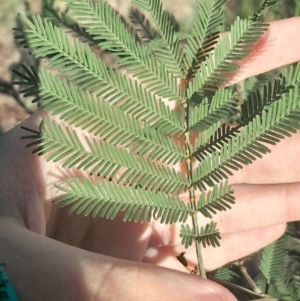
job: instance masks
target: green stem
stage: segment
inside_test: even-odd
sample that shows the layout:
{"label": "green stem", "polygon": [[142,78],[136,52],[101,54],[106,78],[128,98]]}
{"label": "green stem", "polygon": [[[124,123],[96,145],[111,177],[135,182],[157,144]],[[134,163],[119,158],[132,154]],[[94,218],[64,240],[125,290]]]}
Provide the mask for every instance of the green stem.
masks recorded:
{"label": "green stem", "polygon": [[[204,267],[202,252],[201,246],[198,240],[196,238],[195,240],[196,252],[197,258],[197,262],[199,273],[202,278],[207,278],[206,273]],[[193,221],[193,228],[196,233],[196,237],[199,237],[199,229],[197,215],[197,210],[193,215],[192,219]]]}
{"label": "green stem", "polygon": [[[189,120],[189,105],[186,96],[183,105],[185,112],[185,145],[186,161],[187,173],[188,185],[189,199],[191,206],[193,209],[192,217],[193,229],[195,238],[194,240],[196,248],[197,262],[198,269],[199,275],[203,278],[207,278],[204,266],[201,247],[200,243],[197,239],[200,235],[198,223],[196,203],[195,198],[195,192],[192,174],[192,157],[190,137]],[[188,87],[188,83],[186,80],[184,84],[186,92]]]}

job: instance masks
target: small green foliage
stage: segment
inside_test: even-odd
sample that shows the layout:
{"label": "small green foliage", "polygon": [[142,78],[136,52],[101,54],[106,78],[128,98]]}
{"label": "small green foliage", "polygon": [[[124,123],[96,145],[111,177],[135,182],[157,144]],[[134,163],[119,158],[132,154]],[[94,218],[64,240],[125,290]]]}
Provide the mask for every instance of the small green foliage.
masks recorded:
{"label": "small green foliage", "polygon": [[[224,123],[239,111],[237,93],[230,87],[225,87],[231,73],[239,69],[239,63],[247,57],[268,29],[268,24],[262,23],[261,18],[264,9],[276,1],[264,0],[260,9],[245,19],[237,18],[231,27],[231,35],[221,32],[224,23],[222,7],[228,0],[196,1],[193,24],[188,35],[183,39],[179,25],[171,14],[163,10],[160,0],[132,0],[129,25],[106,1],[70,0],[65,1],[70,14],[52,9],[50,0],[45,2],[46,19],[33,15],[31,20],[23,16],[20,17],[27,26],[17,37],[26,47],[30,47],[36,57],[47,59],[47,66],[58,70],[59,75],[53,76],[49,70],[36,70],[24,67],[25,73],[16,72],[26,87],[23,91],[27,96],[38,95],[34,100],[41,108],[50,112],[51,118],[42,121],[39,131],[23,128],[30,133],[21,138],[33,140],[26,145],[33,148],[33,153],[46,156],[47,161],[58,162],[64,168],[86,171],[86,179],[66,179],[64,184],[55,186],[64,193],[54,201],[62,206],[70,206],[70,212],[104,218],[113,219],[122,211],[124,221],[142,222],[157,219],[163,223],[184,223],[191,216],[191,224],[181,224],[180,237],[185,248],[195,244],[198,261],[197,271],[205,278],[200,246],[220,246],[221,235],[214,220],[204,226],[199,226],[198,213],[210,218],[219,211],[229,210],[234,203],[233,189],[227,182],[228,176],[270,152],[267,144],[276,144],[299,129],[300,103],[299,94],[300,66],[292,67],[262,89],[262,93],[258,90],[250,91],[241,106],[239,123],[231,126]],[[267,249],[264,254],[261,268],[268,283],[274,285],[270,280],[277,265],[271,249]],[[115,65],[106,64],[95,54],[94,47],[111,55]],[[186,163],[186,174],[180,174],[171,164]],[[186,204],[180,196],[187,191],[190,203]],[[175,142],[180,134],[184,140],[183,146]],[[199,135],[195,142],[190,137],[193,132]],[[143,15],[144,10],[151,16],[151,22]],[[71,39],[68,31],[76,32]],[[173,108],[175,104],[180,109],[176,112]]]}
{"label": "small green foliage", "polygon": [[261,287],[265,293],[267,293],[272,296],[281,300],[292,301],[299,300],[300,294],[298,283],[298,278],[294,270],[291,277],[286,271],[291,261],[295,261],[289,253],[291,249],[291,244],[293,243],[293,239],[290,235],[286,234],[275,242],[267,246],[263,251],[260,265],[260,269],[265,280],[265,285]]}
{"label": "small green foliage", "polygon": [[192,230],[188,224],[184,225],[184,224],[181,225],[180,236],[182,239],[181,243],[186,247],[184,248],[186,248],[192,245],[192,244],[195,240],[202,244],[204,248],[208,246],[212,245],[213,247],[220,246],[219,240],[221,239],[220,233],[218,229],[216,229],[217,224],[213,222],[208,223],[205,227],[201,227],[199,235],[195,234],[193,228]]}
{"label": "small green foliage", "polygon": [[71,180],[65,180],[69,188],[55,186],[67,194],[57,198],[54,202],[60,202],[62,207],[70,204],[75,203],[70,209],[70,213],[76,211],[77,215],[83,212],[85,216],[92,214],[93,217],[98,216],[109,219],[114,219],[119,211],[124,211],[123,221],[127,221],[144,222],[145,220],[150,221],[152,217],[159,218],[161,222],[165,223],[184,222],[191,213],[191,209],[183,202],[179,199],[175,199],[163,193],[159,193],[147,192],[140,188],[133,189],[121,187],[115,183],[97,181],[93,183],[88,180],[79,180],[75,178]]}
{"label": "small green foliage", "polygon": [[197,204],[197,210],[203,214],[206,217],[212,218],[212,214],[216,214],[216,210],[223,211],[224,209],[224,211],[231,208],[230,204],[234,204],[234,201],[233,190],[227,182],[221,182],[220,185],[215,185],[207,194],[204,190],[200,195],[199,200]]}
{"label": "small green foliage", "polygon": [[230,269],[226,267],[221,267],[214,272],[214,276],[219,279],[228,281],[241,284],[242,280],[242,279],[241,275],[232,269]]}

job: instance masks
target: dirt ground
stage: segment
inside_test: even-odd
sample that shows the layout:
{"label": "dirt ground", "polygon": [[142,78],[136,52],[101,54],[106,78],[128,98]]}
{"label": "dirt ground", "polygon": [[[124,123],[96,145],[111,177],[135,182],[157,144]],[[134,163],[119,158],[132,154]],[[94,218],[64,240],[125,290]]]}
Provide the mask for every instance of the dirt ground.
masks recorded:
{"label": "dirt ground", "polygon": [[[16,27],[16,18],[18,13],[25,13],[25,6],[23,1],[17,0],[0,0],[0,80],[2,84],[10,83],[12,74],[11,72],[11,68],[14,63],[18,63],[21,59],[20,51],[16,46],[14,38],[14,32],[12,28]],[[16,99],[10,95],[14,93],[8,89],[5,92],[0,94],[0,133],[6,132],[27,117],[28,115],[22,106],[16,102]],[[41,7],[39,0],[29,0],[28,3],[32,11],[38,13]]]}

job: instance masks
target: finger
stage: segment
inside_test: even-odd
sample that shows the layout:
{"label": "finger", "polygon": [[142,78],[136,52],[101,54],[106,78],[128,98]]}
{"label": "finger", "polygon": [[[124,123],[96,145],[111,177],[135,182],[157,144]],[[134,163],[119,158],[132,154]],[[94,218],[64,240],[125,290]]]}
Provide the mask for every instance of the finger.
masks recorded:
{"label": "finger", "polygon": [[271,22],[267,32],[255,47],[252,53],[241,64],[240,62],[241,68],[235,74],[227,84],[230,85],[237,82],[254,75],[260,74],[285,65],[293,63],[300,60],[300,42],[294,37],[299,35],[298,34],[300,30],[300,17],[295,17],[287,19]]}
{"label": "finger", "polygon": [[197,276],[179,272],[174,270],[165,269],[156,265],[151,265],[144,263],[131,263],[127,262],[121,266],[117,266],[115,271],[113,270],[111,274],[106,275],[105,282],[101,285],[116,288],[108,292],[107,297],[102,298],[103,290],[100,294],[99,300],[123,300],[134,301],[138,300],[149,301],[163,300],[182,301],[222,301],[237,300],[225,288],[220,286],[215,283]]}
{"label": "finger", "polygon": [[300,131],[290,137],[286,138],[275,146],[268,146],[272,152],[265,155],[261,159],[257,159],[254,163],[248,166],[244,166],[244,168],[239,171],[234,173],[234,176],[229,179],[231,183],[267,184],[280,183],[290,183],[300,181],[300,164],[298,164],[298,160],[300,149]]}
{"label": "finger", "polygon": [[[299,201],[300,195],[300,183],[293,183],[289,184],[267,185],[234,185],[233,187],[236,199],[236,203],[232,205],[231,209],[226,211],[218,212],[214,215],[213,219],[217,224],[222,236],[232,233],[236,233],[263,228],[270,227],[292,221],[300,220],[300,205]],[[153,226],[153,231],[149,245],[150,247],[167,246],[173,246],[180,245],[181,241],[179,236],[180,232],[180,225],[166,225],[155,223]],[[200,226],[210,222],[211,220],[203,217],[200,221]],[[191,221],[187,221],[191,225]]]}
{"label": "finger", "polygon": [[[246,183],[244,184],[274,184],[300,182],[300,163],[298,165],[300,149],[300,133],[299,131],[290,137],[287,137],[276,145],[266,145],[270,150],[271,152],[263,155],[262,158],[257,158],[252,164],[243,166],[243,168],[237,171],[233,171],[233,176],[229,176],[229,182],[232,184]],[[185,173],[186,163],[181,165],[181,171]]]}
{"label": "finger", "polygon": [[[232,301],[236,300],[226,289],[213,282],[193,276],[151,265],[127,261],[92,253],[69,246],[42,236],[20,227],[16,222],[2,218],[0,222],[1,230],[3,226],[8,231],[2,231],[0,237],[0,261],[6,263],[6,272],[18,296],[24,301],[83,300],[106,301],[112,300],[117,301],[131,301],[142,300],[146,301],[167,300],[177,301],[186,300],[218,301],[225,300]],[[15,263],[18,258],[18,264]]]}
{"label": "finger", "polygon": [[[244,183],[251,184],[268,184],[287,183],[300,182],[300,164],[298,164],[299,159],[298,159],[300,151],[300,130],[296,133],[291,135],[291,137],[287,137],[275,145],[270,145],[264,144],[270,149],[270,153],[264,154],[261,158],[257,158],[252,164],[243,166],[243,168],[237,171],[233,171],[233,176],[229,177],[229,182],[232,184]],[[180,165],[181,172],[186,173],[186,164],[185,162]],[[184,143],[184,136],[175,139],[183,145]],[[191,136],[191,140],[194,141],[197,136],[196,134]]]}
{"label": "finger", "polygon": [[[26,142],[20,139],[23,135],[28,135],[28,132],[22,130],[20,124],[0,137],[0,179],[0,212],[4,215],[14,216],[20,223],[29,229],[38,233],[44,234],[46,229],[45,212],[48,206],[44,204],[45,178],[45,160],[41,160],[40,157],[32,155],[31,150],[26,148]],[[38,112],[23,122],[22,125],[32,128],[37,129],[40,120],[44,113]]]}
{"label": "finger", "polygon": [[151,232],[150,226],[146,221],[145,223],[127,222],[123,221],[123,214],[118,214],[114,220],[102,218],[95,218],[91,216],[86,217],[82,214],[69,214],[69,207],[61,208],[55,205],[52,209],[51,215],[47,224],[47,236],[67,244],[78,247],[82,249],[108,256],[135,261],[141,261],[147,248]]}
{"label": "finger", "polygon": [[214,218],[217,223],[221,233],[231,233],[239,231],[245,231],[253,229],[262,228],[298,220],[300,219],[300,205],[299,201],[300,193],[300,183],[293,183],[289,184],[267,185],[239,185],[233,186],[236,198],[236,204],[232,205],[232,209],[225,212],[218,212]]}
{"label": "finger", "polygon": [[[205,266],[206,270],[213,270],[229,262],[236,260],[254,252],[255,252],[279,238],[284,232],[287,224],[281,224],[273,226],[236,233],[222,235],[222,238],[220,242],[220,247],[208,247],[202,249]],[[165,267],[172,267],[181,271],[187,271],[176,258],[181,252],[186,251],[185,257],[189,262],[191,267],[194,267],[196,262],[196,257],[195,250],[193,246],[185,250],[183,246],[179,244],[171,246],[150,247],[147,251],[143,261],[156,264]]]}

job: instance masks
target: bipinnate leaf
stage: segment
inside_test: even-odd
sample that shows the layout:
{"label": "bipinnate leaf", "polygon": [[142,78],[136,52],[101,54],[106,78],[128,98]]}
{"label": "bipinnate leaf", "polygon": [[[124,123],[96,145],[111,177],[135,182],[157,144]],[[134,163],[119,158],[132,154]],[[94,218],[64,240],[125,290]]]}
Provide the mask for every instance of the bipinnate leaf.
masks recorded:
{"label": "bipinnate leaf", "polygon": [[219,34],[221,25],[224,21],[224,15],[222,7],[228,0],[212,0],[210,1],[196,1],[196,7],[194,13],[194,20],[193,25],[191,29],[191,37],[187,38],[186,57],[186,68],[188,71],[186,75],[188,80],[188,81],[195,76],[196,73],[200,70],[201,66],[201,62],[205,60],[209,52],[213,50],[217,43],[220,36]]}
{"label": "bipinnate leaf", "polygon": [[139,188],[133,189],[127,187],[123,187],[115,183],[102,181],[96,181],[93,183],[87,179],[80,179],[74,178],[71,180],[66,180],[67,187],[55,185],[65,193],[53,201],[59,202],[62,207],[73,204],[69,211],[74,212],[78,214],[82,213],[86,216],[91,214],[94,217],[99,216],[108,219],[114,219],[119,212],[124,212],[123,217],[123,221],[129,221],[142,222],[146,221],[150,222],[153,219],[159,219],[161,223],[168,224],[178,222],[185,222],[192,211],[186,203],[177,198],[174,198],[163,193],[156,193]]}
{"label": "bipinnate leaf", "polygon": [[240,275],[231,269],[227,267],[221,267],[219,268],[213,272],[214,277],[218,278],[219,279],[228,281],[233,282],[237,284],[237,283],[241,283],[243,279],[242,278]]}
{"label": "bipinnate leaf", "polygon": [[130,7],[129,12],[129,17],[132,24],[138,35],[143,43],[148,43],[151,41],[160,37],[159,33],[157,31],[143,13],[138,9],[134,7]]}
{"label": "bipinnate leaf", "polygon": [[96,44],[93,38],[93,36],[89,35],[72,17],[68,14],[67,10],[63,11],[57,7],[55,7],[55,0],[44,0],[43,3],[42,12],[43,18],[45,18],[49,20],[56,26],[64,29],[69,33],[77,37],[84,43],[87,43],[92,46],[95,46]]}
{"label": "bipinnate leaf", "polygon": [[259,268],[266,279],[268,286],[268,293],[277,298],[287,301],[293,301],[298,299],[298,289],[295,282],[288,278],[286,274],[289,246],[291,240],[291,236],[285,235],[276,241],[265,247],[263,251]]}
{"label": "bipinnate leaf", "polygon": [[227,119],[235,113],[237,105],[236,94],[234,91],[227,89],[219,89],[210,101],[207,97],[196,107],[192,109],[190,116],[190,131],[197,131],[201,132],[207,129],[218,122]]}
{"label": "bipinnate leaf", "polygon": [[187,224],[182,224],[181,227],[180,232],[180,236],[182,239],[181,243],[186,247],[191,246],[194,241],[201,243],[204,248],[208,246],[212,245],[213,247],[220,246],[219,239],[220,241],[221,237],[219,230],[216,228],[217,224],[213,221],[208,224],[203,227],[203,225],[200,229],[200,233],[198,237],[195,233],[193,229]]}
{"label": "bipinnate leaf", "polygon": [[271,282],[271,277],[275,277],[281,274],[282,274],[282,269],[278,269],[278,266],[279,267],[283,268],[284,266],[288,248],[288,237],[282,237],[281,239],[276,242],[269,245],[269,246],[265,247],[262,253],[262,256],[259,268],[269,283]]}
{"label": "bipinnate leaf", "polygon": [[187,248],[192,245],[196,237],[196,235],[191,227],[187,224],[182,224],[181,227],[180,231],[181,243],[185,248]]}
{"label": "bipinnate leaf", "polygon": [[237,134],[229,140],[227,144],[222,146],[220,149],[215,151],[201,161],[194,174],[195,184],[201,189],[205,189],[205,184],[211,186],[232,174],[231,170],[236,170],[240,169],[245,165],[250,164],[258,158],[261,158],[263,154],[270,152],[264,143],[275,144],[287,136],[291,133],[295,133],[297,128],[299,128],[298,122],[298,118],[300,110],[300,100],[298,92],[298,85],[286,94],[281,95],[280,99],[266,107],[261,113],[261,115],[256,115],[254,119],[250,122]]}
{"label": "bipinnate leaf", "polygon": [[[220,34],[223,20],[222,7],[228,0],[195,1],[195,18],[189,35],[185,36],[178,32],[179,26],[171,14],[164,10],[160,0],[133,0],[134,7],[131,11],[132,30],[106,1],[74,0],[65,0],[70,16],[65,12],[60,14],[49,6],[50,0],[46,0],[48,14],[46,19],[33,15],[31,19],[20,16],[26,26],[17,38],[23,46],[30,47],[37,58],[47,58],[46,67],[56,68],[60,75],[54,76],[48,71],[24,67],[24,72],[15,72],[22,80],[22,92],[27,96],[34,96],[40,107],[56,117],[55,121],[50,118],[42,121],[39,131],[22,127],[29,133],[21,138],[29,140],[27,147],[33,147],[33,153],[46,156],[46,160],[56,162],[63,168],[85,171],[85,179],[66,179],[64,184],[55,186],[64,193],[53,201],[70,207],[70,212],[110,219],[122,216],[124,221],[144,222],[159,219],[161,223],[184,223],[191,217],[191,224],[182,224],[180,232],[181,242],[186,248],[195,243],[198,259],[202,258],[200,246],[219,246],[221,237],[214,220],[198,229],[198,213],[210,218],[218,211],[229,210],[234,202],[233,189],[225,180],[235,172],[271,151],[266,145],[273,145],[290,136],[300,128],[300,99],[299,95],[300,73],[300,64],[282,73],[260,91],[252,91],[241,105],[240,124],[229,126],[225,122],[238,112],[236,92],[226,85],[231,75],[239,69],[240,62],[249,56],[268,28],[268,24],[261,23],[262,10],[276,2],[272,0],[265,0],[260,8],[248,19],[237,18],[231,28],[231,33]],[[286,300],[296,301],[298,292],[291,279],[282,277],[283,268],[277,268],[285,261],[286,239],[282,239],[264,250],[260,268],[266,279],[262,279],[263,286]],[[96,56],[98,50],[111,52],[115,61],[113,68]],[[186,163],[185,175],[178,172],[172,164]],[[183,191],[188,193],[190,203],[186,204],[179,196]],[[198,260],[199,273],[205,277],[204,265]],[[152,26],[138,7],[151,15]],[[181,147],[174,140],[181,140],[180,134],[184,139]],[[67,34],[65,28],[75,31],[75,35]],[[200,136],[194,143],[195,133]],[[174,101],[170,107],[166,100]],[[97,51],[90,47],[92,42]]]}
{"label": "bipinnate leaf", "polygon": [[201,90],[210,88],[215,89],[216,86],[222,86],[229,78],[228,73],[235,72],[240,67],[231,60],[240,61],[246,58],[251,52],[254,46],[261,38],[268,28],[268,24],[258,22],[254,22],[250,20],[243,20],[238,17],[231,28],[231,35],[223,35],[214,50],[213,55],[211,52],[205,61],[201,63],[201,67],[196,74],[192,84],[188,88],[187,94],[189,98],[196,92]]}
{"label": "bipinnate leaf", "polygon": [[[153,191],[160,191],[172,194],[183,192],[186,188],[186,183],[184,177],[173,169],[157,165],[146,159],[140,156],[137,156],[123,149],[119,149],[103,141],[99,141],[94,138],[83,137],[90,149],[85,149],[76,132],[68,127],[64,130],[59,124],[49,119],[45,119],[42,125],[37,139],[26,146],[40,145],[31,152],[41,155],[47,154],[47,161],[61,162],[62,167],[72,168],[75,167],[79,170],[87,170],[91,176],[93,174],[106,178],[118,176],[118,182],[125,185],[140,186]],[[24,139],[31,139],[33,135],[21,137]]]}
{"label": "bipinnate leaf", "polygon": [[210,154],[216,150],[219,149],[228,142],[231,138],[235,136],[239,131],[236,127],[233,127],[224,123],[221,126],[219,121],[211,126],[198,137],[195,143],[195,149],[192,155],[194,157],[199,161],[201,161]]}
{"label": "bipinnate leaf", "polygon": [[31,71],[26,68],[26,74],[23,83],[29,87],[22,91],[29,95],[32,93],[38,94],[43,100],[38,104],[42,109],[51,111],[53,115],[59,115],[60,119],[65,121],[69,124],[81,129],[114,145],[122,145],[127,148],[130,147],[132,152],[137,153],[141,156],[147,154],[150,159],[174,164],[183,161],[184,157],[184,151],[179,145],[175,143],[173,137],[164,135],[159,131],[154,128],[140,122],[129,115],[125,114],[123,110],[117,107],[113,108],[110,104],[87,92],[78,88],[72,83],[58,77],[54,77],[50,72],[40,69],[38,80]]}
{"label": "bipinnate leaf", "polygon": [[[89,47],[85,47],[76,39],[71,43],[68,35],[62,30],[56,27],[48,20],[43,20],[38,16],[32,15],[33,22],[21,15],[22,20],[27,24],[28,28],[24,30],[25,35],[18,36],[18,38],[29,42],[36,57],[48,57],[48,66],[58,68],[61,73],[68,75],[70,81],[74,82],[79,87],[95,94],[111,104],[119,107],[128,114],[148,123],[152,126],[156,126],[161,132],[174,135],[182,132],[183,128],[178,117],[162,100],[158,98],[143,87],[142,82],[136,80],[115,72],[111,68],[107,68],[103,61],[96,57]],[[168,83],[171,80],[166,73],[161,73]]]}
{"label": "bipinnate leaf", "polygon": [[100,38],[98,42],[99,47],[107,50],[114,49],[116,55],[123,54],[123,58],[118,59],[118,65],[133,73],[134,77],[139,78],[141,83],[146,85],[150,89],[159,96],[178,101],[183,100],[183,96],[179,88],[175,75],[169,72],[164,62],[160,60],[159,64],[154,55],[149,53],[148,49],[137,43],[113,9],[105,1],[101,1],[94,3],[88,0],[76,1],[67,0],[67,5],[72,12],[72,15],[78,20],[82,27],[86,29],[88,33],[94,36],[94,39]]}
{"label": "bipinnate leaf", "polygon": [[145,10],[150,13],[156,26],[156,30],[160,33],[160,40],[151,42],[157,44],[155,48],[156,50],[155,55],[158,57],[159,61],[162,61],[168,71],[173,73],[175,77],[184,78],[184,72],[182,67],[183,55],[183,49],[179,40],[177,36],[174,28],[171,21],[170,16],[167,12],[163,10],[162,3],[160,0],[132,0],[131,3]]}
{"label": "bipinnate leaf", "polygon": [[199,199],[197,203],[197,210],[203,214],[206,217],[212,218],[212,214],[216,214],[218,210],[219,211],[224,211],[231,208],[231,204],[234,204],[233,190],[230,185],[226,182],[222,182],[214,186],[211,190],[207,192],[203,191],[200,195]]}
{"label": "bipinnate leaf", "polygon": [[219,230],[215,227],[217,227],[217,223],[216,223],[212,221],[213,222],[211,222],[203,227],[203,225],[200,229],[200,234],[198,238],[197,236],[197,241],[202,244],[204,248],[207,246],[214,246],[212,247],[220,246],[219,239],[220,241],[221,237]]}
{"label": "bipinnate leaf", "polygon": [[265,86],[264,84],[262,93],[258,90],[254,91],[249,94],[247,98],[241,106],[241,126],[245,125],[251,121],[257,114],[261,114],[262,110],[272,103],[280,99],[283,94],[287,94],[289,91],[294,89],[296,85],[299,85],[300,79],[300,65],[299,63],[295,66],[291,66],[288,68],[271,82],[269,81]]}

